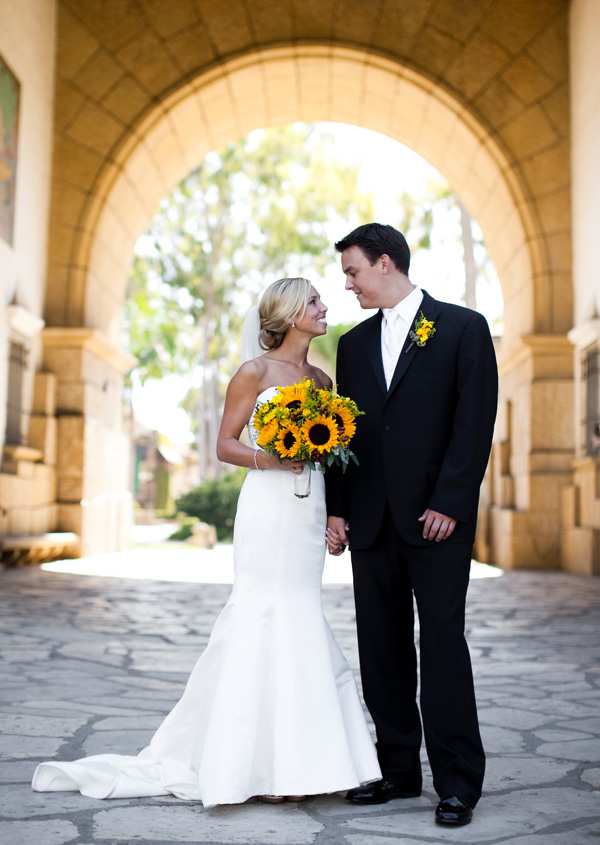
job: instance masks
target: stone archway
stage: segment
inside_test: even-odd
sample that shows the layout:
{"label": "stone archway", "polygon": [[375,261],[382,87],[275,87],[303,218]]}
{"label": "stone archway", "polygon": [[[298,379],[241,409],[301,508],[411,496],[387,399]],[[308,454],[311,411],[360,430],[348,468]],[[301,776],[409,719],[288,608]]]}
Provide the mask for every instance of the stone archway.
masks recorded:
{"label": "stone archway", "polygon": [[[571,353],[564,334],[571,324],[571,289],[569,273],[568,170],[557,176],[568,160],[566,142],[553,123],[559,124],[561,81],[552,83],[555,123],[536,101],[503,125],[483,116],[484,105],[474,108],[467,67],[449,84],[415,69],[413,61],[398,61],[361,48],[332,44],[299,43],[250,51],[222,61],[186,79],[173,80],[170,90],[121,132],[95,105],[81,109],[71,132],[57,141],[57,173],[69,179],[55,187],[51,259],[47,309],[46,362],[60,380],[67,381],[55,364],[65,349],[79,350],[76,379],[81,395],[94,393],[93,367],[103,372],[103,425],[113,425],[117,407],[105,394],[118,395],[120,378],[107,350],[113,348],[132,246],[163,195],[207,152],[255,128],[299,119],[347,121],[381,131],[413,147],[443,173],[481,225],[503,286],[506,330],[502,351],[503,393],[490,485],[487,541],[491,558],[507,566],[558,565],[560,491],[570,467],[572,440],[568,413],[551,418],[544,413],[550,408],[571,408]],[[89,482],[93,472],[82,469],[72,495],[85,500],[90,515],[95,501],[106,493],[105,481]],[[92,548],[106,535],[105,507],[98,507],[87,531]],[[83,433],[86,417],[98,435],[98,413],[68,399],[63,411],[80,415]],[[560,18],[540,33],[540,44],[553,46],[548,34],[562,25]],[[95,353],[76,327],[85,327],[95,343]],[[529,79],[542,97],[543,78]],[[510,63],[517,81],[522,57]],[[522,67],[523,88],[531,75]],[[100,337],[107,354],[98,354]],[[70,150],[76,161],[63,160]],[[563,64],[554,54],[555,70]]]}
{"label": "stone archway", "polygon": [[[146,114],[107,156],[78,217],[79,226],[70,239],[70,258],[61,277],[64,298],[53,297],[52,313],[61,308],[61,324],[90,325],[114,337],[114,320],[122,301],[122,290],[133,243],[157,207],[161,197],[210,150],[218,148],[258,127],[276,125],[300,119],[345,121],[380,131],[417,150],[447,178],[484,230],[488,248],[501,277],[505,300],[513,318],[506,323],[509,338],[527,333],[556,331],[560,322],[570,323],[553,309],[557,288],[535,194],[519,173],[515,161],[499,138],[449,94],[408,69],[374,54],[349,48],[298,45],[287,48],[267,49],[224,62],[182,86]],[[58,278],[50,284],[58,288]]]}

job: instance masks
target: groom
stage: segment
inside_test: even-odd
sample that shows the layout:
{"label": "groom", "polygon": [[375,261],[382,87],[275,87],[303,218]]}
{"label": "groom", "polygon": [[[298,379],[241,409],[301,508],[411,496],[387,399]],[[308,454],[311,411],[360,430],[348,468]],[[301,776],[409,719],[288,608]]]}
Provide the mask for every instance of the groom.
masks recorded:
{"label": "groom", "polygon": [[341,337],[337,350],[337,392],[351,397],[363,411],[352,446],[360,462],[346,473],[326,472],[328,546],[331,552],[339,555],[347,544],[351,548],[361,675],[365,701],[375,724],[382,780],[349,791],[347,799],[356,804],[371,804],[420,795],[422,783],[420,756],[422,729],[417,702],[417,661],[414,640],[413,593],[416,600],[420,624],[421,713],[427,751],[439,799],[435,817],[439,824],[459,825],[468,823],[481,792],[486,761],[480,737],[469,652],[464,636],[465,606],[480,487],[489,456],[497,404],[497,369],[493,344],[485,318],[473,310],[436,300],[409,280],[410,251],[403,235],[391,226],[372,223],[358,227],[335,245],[340,254],[347,289],[355,293],[362,309],[379,308],[378,312]]}

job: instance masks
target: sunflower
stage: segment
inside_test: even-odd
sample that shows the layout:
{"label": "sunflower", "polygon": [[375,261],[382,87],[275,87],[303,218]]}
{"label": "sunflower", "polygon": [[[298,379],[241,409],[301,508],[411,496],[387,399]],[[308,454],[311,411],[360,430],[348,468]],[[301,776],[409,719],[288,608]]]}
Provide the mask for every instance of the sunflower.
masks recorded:
{"label": "sunflower", "polygon": [[347,408],[340,404],[333,412],[332,416],[335,421],[339,431],[340,437],[345,437],[350,438],[356,433],[356,424],[352,413]]}
{"label": "sunflower", "polygon": [[289,424],[283,427],[277,436],[275,444],[275,448],[280,457],[285,458],[294,458],[297,454],[302,444],[302,432],[298,427],[292,424]]}
{"label": "sunflower", "polygon": [[304,425],[302,430],[309,445],[312,449],[322,453],[331,449],[338,444],[339,439],[338,430],[335,420],[331,417],[323,415],[319,415],[315,419],[307,421]]}
{"label": "sunflower", "polygon": [[301,408],[306,401],[307,387],[306,383],[301,383],[297,384],[285,386],[280,389],[280,404],[281,406],[290,410]]}
{"label": "sunflower", "polygon": [[276,436],[279,427],[277,420],[272,420],[261,429],[256,441],[258,446],[264,447]]}
{"label": "sunflower", "polygon": [[328,408],[332,403],[332,398],[331,391],[325,388],[317,389],[317,394],[322,408]]}
{"label": "sunflower", "polygon": [[336,412],[340,408],[348,408],[348,401],[338,395],[331,395],[329,403],[332,412]]}

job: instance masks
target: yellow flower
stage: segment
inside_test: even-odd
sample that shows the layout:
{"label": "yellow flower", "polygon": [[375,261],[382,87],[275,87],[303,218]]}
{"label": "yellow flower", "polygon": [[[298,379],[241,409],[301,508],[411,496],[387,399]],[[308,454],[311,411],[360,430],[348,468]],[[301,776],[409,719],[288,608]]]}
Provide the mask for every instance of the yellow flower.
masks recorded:
{"label": "yellow flower", "polygon": [[283,458],[291,458],[295,457],[299,450],[302,443],[302,434],[300,429],[292,423],[283,427],[277,436],[275,444],[275,448],[278,454]]}
{"label": "yellow flower", "polygon": [[330,390],[324,389],[318,389],[317,394],[320,402],[323,407],[328,407],[331,403],[331,399],[332,399]]}
{"label": "yellow flower", "polygon": [[257,438],[257,445],[264,447],[276,436],[279,427],[277,421],[273,420],[263,427]]}
{"label": "yellow flower", "polygon": [[410,332],[410,337],[412,341],[417,343],[417,346],[422,347],[426,345],[430,339],[436,334],[435,322],[431,320],[427,320],[422,311],[421,311],[417,320],[416,319],[414,330]]}
{"label": "yellow flower", "polygon": [[280,388],[280,403],[283,407],[290,408],[300,408],[306,400],[306,387],[301,382],[300,384],[290,385]]}
{"label": "yellow flower", "polygon": [[331,417],[319,414],[316,418],[305,423],[302,430],[307,441],[312,450],[317,450],[321,453],[328,451],[338,444],[339,440],[338,430],[335,420]]}
{"label": "yellow flower", "polygon": [[340,408],[346,409],[347,405],[343,398],[339,396],[335,395],[336,396],[332,396],[330,403],[330,408],[332,412],[336,412]]}
{"label": "yellow flower", "polygon": [[333,417],[338,427],[340,436],[351,438],[354,434],[356,430],[356,424],[352,413],[347,408],[342,405],[333,411]]}
{"label": "yellow flower", "polygon": [[274,409],[270,411],[262,418],[263,425],[265,425],[272,421],[275,417],[276,413],[276,409]]}

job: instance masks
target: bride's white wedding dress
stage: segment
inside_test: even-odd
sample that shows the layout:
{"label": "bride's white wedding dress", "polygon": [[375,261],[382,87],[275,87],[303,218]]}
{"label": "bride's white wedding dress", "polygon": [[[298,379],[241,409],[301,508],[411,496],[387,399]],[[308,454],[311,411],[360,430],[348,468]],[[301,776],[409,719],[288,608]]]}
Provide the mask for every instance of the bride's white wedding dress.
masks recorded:
{"label": "bride's white wedding dress", "polygon": [[[382,777],[351,671],[322,612],[321,581],[324,562],[326,517],[323,473],[313,471],[311,495],[303,499],[293,495],[293,474],[276,470],[249,470],[240,494],[234,528],[235,580],[231,595],[215,623],[208,644],[194,666],[181,697],[156,730],[148,745],[135,756],[103,753],[68,762],[49,761],[38,764],[32,777],[32,788],[37,791],[78,790],[86,796],[105,799],[171,794],[182,799],[201,801],[205,807],[241,802],[260,794],[283,795],[316,794],[340,791]],[[257,396],[257,403],[277,392],[273,385]],[[254,445],[257,433],[250,419],[249,435]]]}

